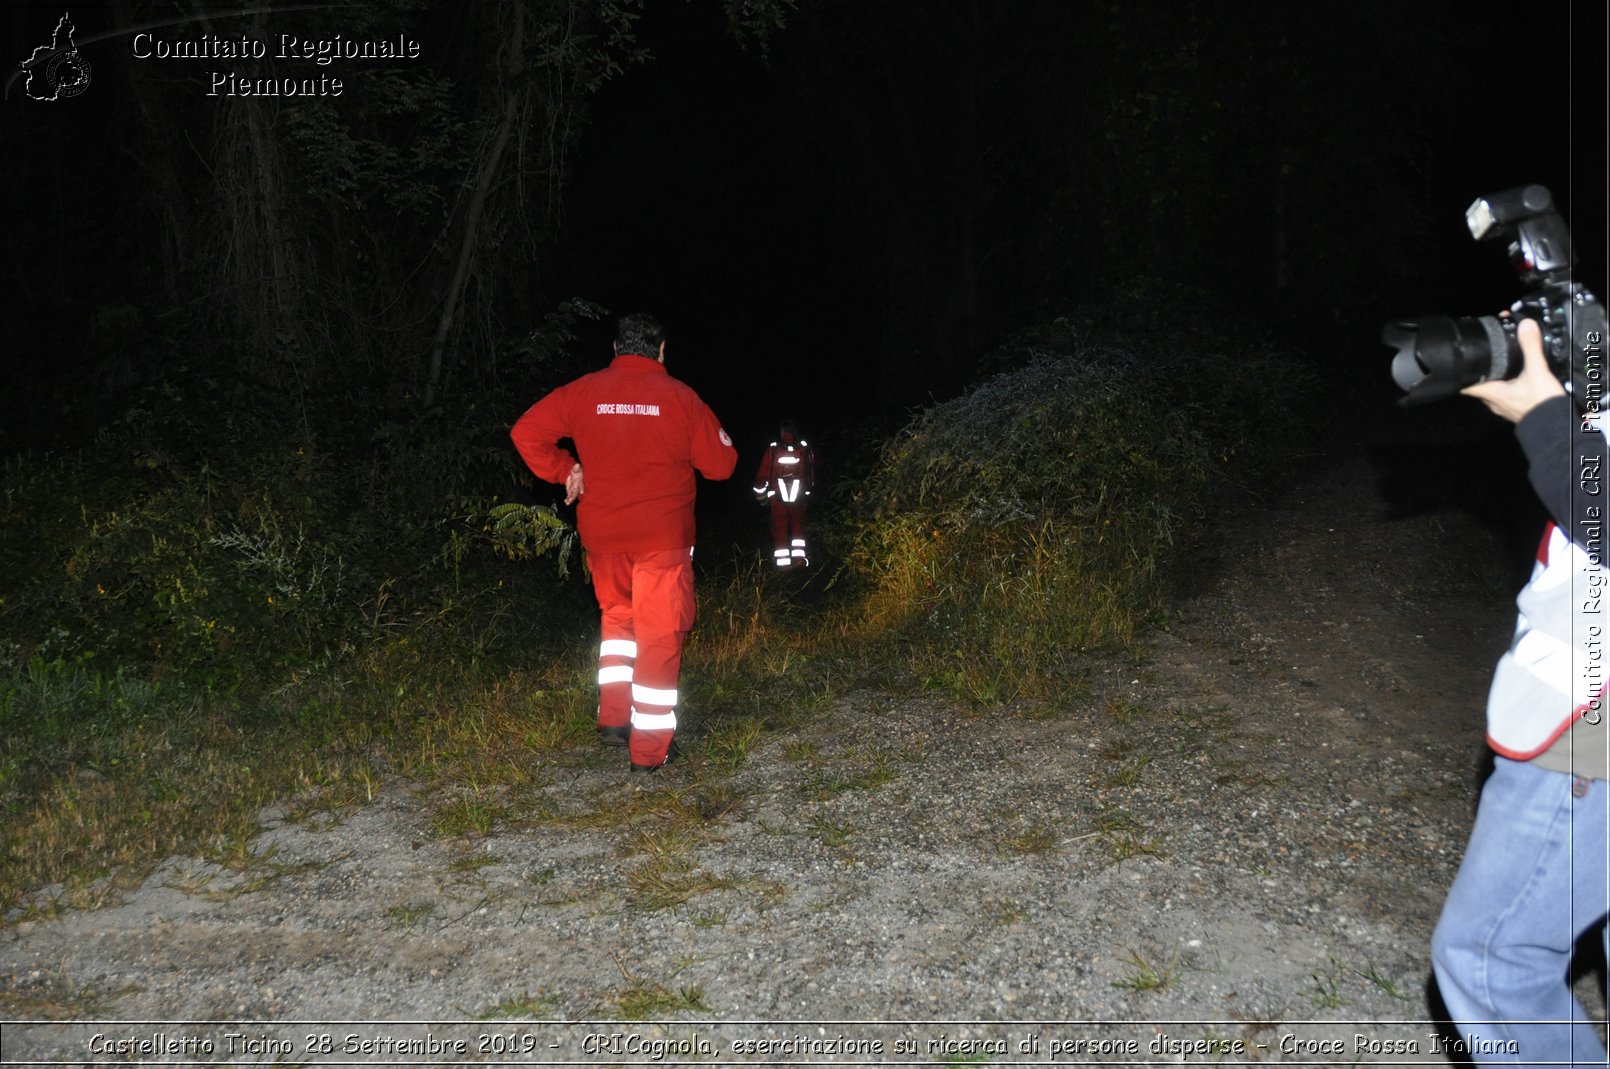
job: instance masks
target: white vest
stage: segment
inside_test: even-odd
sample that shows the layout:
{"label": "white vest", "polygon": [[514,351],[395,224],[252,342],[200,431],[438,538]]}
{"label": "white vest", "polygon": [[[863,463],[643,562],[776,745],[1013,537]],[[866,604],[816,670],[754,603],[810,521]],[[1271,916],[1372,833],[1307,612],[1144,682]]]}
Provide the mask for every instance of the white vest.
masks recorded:
{"label": "white vest", "polygon": [[1605,509],[1599,506],[1579,525],[1585,547],[1570,542],[1565,531],[1552,522],[1545,531],[1531,579],[1516,598],[1519,614],[1512,644],[1498,663],[1490,689],[1487,712],[1488,742],[1496,752],[1515,760],[1529,760],[1544,751],[1580,717],[1594,724],[1610,710],[1606,689],[1610,679],[1610,575],[1605,568]]}

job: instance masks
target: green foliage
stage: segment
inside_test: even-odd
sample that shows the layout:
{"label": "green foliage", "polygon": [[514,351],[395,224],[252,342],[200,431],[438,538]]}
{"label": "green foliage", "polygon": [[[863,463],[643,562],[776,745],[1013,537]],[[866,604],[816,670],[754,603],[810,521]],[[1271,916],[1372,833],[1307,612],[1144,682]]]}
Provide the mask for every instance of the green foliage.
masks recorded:
{"label": "green foliage", "polygon": [[578,543],[575,529],[559,516],[553,506],[505,503],[494,506],[487,512],[484,530],[495,551],[511,560],[523,560],[556,552],[560,575],[568,576],[570,559]]}
{"label": "green foliage", "polygon": [[1139,951],[1131,949],[1125,959],[1125,975],[1111,984],[1115,987],[1138,993],[1165,989],[1174,983],[1179,971],[1178,956],[1167,965],[1158,965],[1142,956]]}
{"label": "green foliage", "polygon": [[[307,811],[333,810],[374,795],[376,753],[386,753],[389,768],[431,783],[472,767],[486,784],[523,783],[531,755],[571,745],[588,700],[572,667],[584,662],[597,620],[585,588],[525,559],[546,553],[568,567],[576,535],[548,503],[507,501],[525,476],[506,434],[519,402],[494,391],[447,414],[406,417],[379,398],[319,397],[295,408],[242,373],[208,374],[173,364],[164,379],[130,392],[118,418],[81,450],[8,458],[0,500],[0,914],[47,885],[61,905],[83,905],[114,890],[107,873],[138,874],[171,851],[204,848],[211,836],[250,837],[257,807],[295,792]],[[576,300],[560,306],[521,345],[522,371],[555,377],[574,324],[597,308]],[[476,829],[499,817],[478,792],[460,790],[444,808],[438,825]]]}
{"label": "green foliage", "polygon": [[0,668],[0,915],[18,904],[24,892],[55,883],[61,905],[91,904],[106,891],[92,892],[90,886],[136,855],[144,865],[195,834],[199,818],[221,833],[230,827],[241,806],[262,803],[248,767],[218,760],[219,747],[234,742],[233,731],[184,686],[155,684],[124,668],[101,664],[88,652],[72,656],[36,657]]}
{"label": "green foliage", "polygon": [[[498,397],[447,416],[385,419],[362,428],[344,425],[348,409],[337,400],[306,410],[291,428],[245,384],[213,381],[179,366],[171,378],[135,395],[122,418],[82,451],[9,459],[0,504],[0,653],[50,658],[92,654],[105,664],[228,692],[249,680],[260,694],[393,639],[399,630],[448,624],[463,616],[495,621],[516,586],[536,604],[570,595],[509,564],[550,553],[567,576],[576,546],[575,531],[548,503],[502,501],[524,476],[506,434],[518,404]],[[594,312],[585,302],[566,302],[525,344],[525,360],[551,365],[578,316]]]}
{"label": "green foliage", "polygon": [[453,83],[427,66],[379,67],[365,78],[365,93],[330,97],[298,97],[285,108],[288,143],[295,148],[310,201],[330,211],[352,210],[413,220],[430,220],[440,225],[451,180],[468,166],[469,135],[476,131],[454,111]]}
{"label": "green foliage", "polygon": [[0,770],[0,800],[13,801],[23,776],[37,773],[41,766],[24,766],[18,756],[22,748],[12,744],[23,734],[31,735],[58,765],[116,765],[121,758],[105,744],[126,731],[151,725],[168,706],[170,696],[162,686],[140,679],[123,667],[102,671],[87,653],[72,658],[35,656],[0,679],[0,737],[8,743]]}
{"label": "green foliage", "polygon": [[[0,534],[5,559],[31,558],[36,570],[17,574],[0,610],[0,625],[12,643],[47,654],[97,653],[114,663],[154,665],[198,682],[232,687],[244,672],[272,663],[304,663],[334,647],[357,602],[347,547],[352,544],[316,486],[320,461],[297,449],[259,456],[259,470],[243,478],[209,462],[186,464],[157,452],[136,454],[136,479],[102,468],[94,455],[58,459],[33,467],[19,464],[7,491],[7,523]],[[115,456],[130,444],[124,435],[105,435],[98,445]],[[84,494],[81,498],[58,499],[58,474]],[[62,514],[79,519],[69,529]]]}
{"label": "green foliage", "polygon": [[642,15],[643,0],[599,0],[585,5],[557,4],[542,14],[533,33],[532,59],[538,68],[550,73],[566,91],[592,95],[631,66],[648,61],[650,52],[635,39],[636,26]]}
{"label": "green foliage", "polygon": [[[480,833],[506,817],[507,795],[533,783],[533,758],[591,738],[590,648],[597,614],[584,583],[565,581],[577,537],[548,497],[529,497],[506,430],[522,399],[493,393],[448,415],[350,421],[342,398],[311,404],[290,421],[243,382],[216,381],[182,368],[142,393],[89,450],[8,461],[0,510],[0,808],[12,853],[0,857],[0,909],[47,883],[87,887],[116,864],[135,865],[218,834],[248,838],[253,807],[294,789],[312,812],[373,796],[378,766],[440,787],[442,833]],[[850,548],[851,580],[830,588],[771,583],[748,555],[700,581],[700,627],[687,647],[691,725],[713,775],[731,774],[768,732],[828,705],[856,676],[837,653],[902,667],[980,703],[999,703],[1059,672],[1076,647],[1129,640],[1165,602],[1175,562],[1225,489],[1290,452],[1305,380],[1262,343],[1229,340],[1181,311],[1192,299],[1142,285],[1110,306],[1077,311],[995,353],[996,373],[971,393],[929,410],[884,444],[880,462],[848,508],[849,532],[822,530],[823,542]],[[567,301],[508,358],[533,380],[562,376],[565,344],[595,306]],[[899,771],[876,754],[846,771],[811,776],[822,791],[880,788]],[[1116,824],[1101,833],[1113,857],[1156,851],[1158,844]],[[823,840],[843,847],[843,834],[822,824]]]}
{"label": "green foliage", "polygon": [[745,49],[753,47],[764,57],[768,54],[771,39],[786,28],[788,21],[797,11],[797,0],[723,0],[729,32],[737,43]]}
{"label": "green foliage", "polygon": [[1144,283],[1104,308],[1081,310],[1011,344],[994,359],[1006,369],[955,400],[931,407],[885,444],[879,464],[858,497],[853,567],[870,592],[867,619],[877,627],[910,626],[925,635],[935,661],[930,678],[960,680],[959,691],[983,691],[997,700],[1066,660],[1069,650],[1132,641],[1138,630],[1165,605],[1173,563],[1234,481],[1289,453],[1301,437],[1304,374],[1259,340],[1231,341],[1182,309],[1200,306],[1200,299]]}
{"label": "green foliage", "polygon": [[555,381],[570,377],[583,369],[567,356],[574,353],[578,339],[577,327],[584,321],[598,321],[608,317],[609,311],[605,306],[580,298],[572,298],[562,301],[544,317],[542,323],[514,345],[504,361],[518,377],[534,382]]}

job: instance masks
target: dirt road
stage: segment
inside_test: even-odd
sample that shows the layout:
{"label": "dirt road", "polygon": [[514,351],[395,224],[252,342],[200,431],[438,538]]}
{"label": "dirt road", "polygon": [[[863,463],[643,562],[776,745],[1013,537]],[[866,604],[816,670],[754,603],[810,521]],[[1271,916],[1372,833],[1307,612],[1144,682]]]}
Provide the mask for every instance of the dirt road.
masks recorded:
{"label": "dirt road", "polygon": [[1289,493],[1236,514],[1209,538],[1169,629],[1153,634],[1138,657],[1095,662],[1055,706],[975,711],[933,694],[850,693],[801,729],[765,736],[733,775],[670,769],[646,788],[623,773],[618,753],[578,752],[488,838],[440,838],[414,784],[389,780],[374,803],[317,826],[269,812],[242,871],[176,857],[118,906],[0,929],[0,1061],[86,1064],[124,1059],[212,1064],[682,1064],[713,1061],[924,1064],[1106,1061],[1445,1062],[1428,992],[1430,931],[1464,845],[1483,759],[1479,714],[1492,662],[1507,640],[1525,548],[1472,488],[1512,477],[1509,469],[1438,484],[1446,460],[1500,456],[1503,438],[1426,436],[1434,422],[1392,424],[1369,445],[1345,441],[1293,468]]}

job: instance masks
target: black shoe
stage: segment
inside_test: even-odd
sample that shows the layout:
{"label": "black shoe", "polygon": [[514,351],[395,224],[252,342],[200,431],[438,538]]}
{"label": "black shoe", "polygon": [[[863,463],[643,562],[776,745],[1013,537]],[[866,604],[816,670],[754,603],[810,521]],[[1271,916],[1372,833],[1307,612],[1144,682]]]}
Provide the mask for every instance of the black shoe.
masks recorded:
{"label": "black shoe", "polygon": [[680,750],[677,742],[673,739],[662,762],[656,765],[641,765],[634,762],[629,765],[632,773],[652,773],[657,772],[680,757]]}
{"label": "black shoe", "polygon": [[607,745],[628,745],[630,734],[630,728],[626,726],[618,727],[598,726],[597,731],[598,740]]}

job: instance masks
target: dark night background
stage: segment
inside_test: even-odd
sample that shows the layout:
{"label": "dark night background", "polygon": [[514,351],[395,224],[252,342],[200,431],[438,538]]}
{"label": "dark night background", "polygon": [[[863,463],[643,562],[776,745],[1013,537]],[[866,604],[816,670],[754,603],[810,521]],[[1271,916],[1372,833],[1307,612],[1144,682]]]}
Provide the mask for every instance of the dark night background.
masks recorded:
{"label": "dark night background", "polygon": [[[1355,403],[1389,405],[1394,396],[1376,331],[1386,315],[1494,312],[1520,294],[1499,249],[1470,242],[1461,215],[1476,194],[1535,180],[1551,186],[1573,224],[1587,284],[1605,290],[1604,30],[1599,5],[1106,3],[1027,0],[570,3],[388,3],[227,17],[226,9],[123,1],[70,8],[94,79],[84,95],[46,104],[27,99],[14,78],[4,105],[7,384],[2,437],[8,451],[80,441],[134,398],[186,373],[241,384],[267,409],[352,426],[453,419],[481,399],[511,406],[607,355],[606,327],[582,322],[574,366],[533,359],[522,343],[565,298],[657,311],[672,329],[672,371],[696,386],[750,448],[787,412],[827,439],[899,421],[914,405],[961,390],[1004,334],[1142,275],[1206,288],[1235,316],[1288,337]],[[156,33],[419,39],[423,59],[389,64],[132,59],[126,27],[183,20]],[[348,88],[337,100],[207,97],[205,72],[218,67],[277,77],[342,76]],[[9,55],[18,61],[49,38],[60,7],[14,3],[6,8]],[[511,422],[519,406],[480,416]]]}
{"label": "dark night background", "polygon": [[[1390,759],[1391,781],[1279,774],[1280,748],[1241,734],[1227,688],[1289,720],[1322,703],[1284,698],[1331,669],[1288,666],[1263,634],[1201,644],[1201,663],[1141,684],[1142,643],[1245,556],[1264,594],[1368,703],[1324,697],[1336,767],[1423,715],[1412,688],[1469,694],[1473,749],[1481,678],[1418,657],[1424,635],[1395,628],[1436,614],[1467,663],[1489,663],[1497,645],[1462,605],[1507,602],[1534,557],[1539,523],[1511,428],[1469,399],[1402,409],[1379,334],[1387,318],[1493,315],[1523,295],[1501,245],[1473,243],[1462,216],[1477,195],[1545,183],[1573,227],[1582,282],[1606,294],[1606,39],[1604,2],[1145,0],[376,0],[360,4],[184,0],[6,2],[0,32],[9,73],[0,105],[0,355],[0,924],[106,901],[125,884],[108,874],[185,851],[249,890],[295,871],[249,845],[271,800],[316,828],[396,780],[432,814],[421,837],[470,841],[532,820],[620,840],[634,916],[659,882],[705,881],[682,847],[739,820],[877,785],[954,746],[972,776],[1040,757],[1060,777],[1075,742],[1112,767],[1018,804],[1007,783],[968,824],[1002,843],[1009,824],[1057,851],[1074,819],[1123,828],[1124,859],[1154,849],[1113,793],[1162,753],[1199,761],[1214,804],[1250,790],[1258,832],[1277,790],[1359,789],[1409,822],[1316,837],[1285,860],[1347,852],[1323,879],[1264,880],[1292,836],[1215,844],[1213,861],[1288,890],[1337,880],[1349,921],[1393,899],[1391,880],[1345,885],[1377,855],[1415,865],[1439,840],[1420,803],[1451,806],[1450,780]],[[677,687],[696,792],[595,789],[599,618],[562,490],[532,478],[508,440],[513,421],[545,391],[608,362],[614,317],[644,309],[667,322],[669,369],[709,401],[741,451],[735,478],[699,491],[698,622]],[[820,450],[806,568],[778,568],[748,475],[787,416]],[[111,989],[62,965],[9,976],[12,1007],[72,1015],[133,990],[120,966]],[[67,10],[77,48],[51,57],[81,92],[35,100],[21,69]],[[418,59],[276,57],[281,34],[317,42],[419,42]],[[787,732],[788,787],[737,775],[765,732]],[[927,834],[906,798],[866,803],[922,852],[971,840]],[[1269,630],[1255,600],[1225,596],[1198,633]],[[209,95],[216,80],[298,86],[336,77],[342,94]],[[1253,536],[1227,510],[1292,502],[1305,520]],[[1357,555],[1392,559],[1358,586],[1300,583]],[[263,59],[153,54],[206,42],[265,41]],[[1379,596],[1409,607],[1371,642],[1353,643]],[[773,895],[762,870],[690,888]],[[659,1014],[665,990],[615,956],[623,980]],[[1272,540],[1323,530],[1324,551],[1290,556]],[[1043,721],[1044,734],[979,735],[1009,717]],[[901,710],[906,687],[948,695],[944,707]],[[550,1011],[547,994],[526,994],[493,1015]],[[833,738],[799,742],[790,733],[820,716]],[[1172,788],[1146,813],[1171,814],[1190,796]],[[1323,725],[1272,740],[1311,746]],[[1195,677],[1202,702],[1167,693]],[[1368,504],[1352,477],[1371,460]]]}

